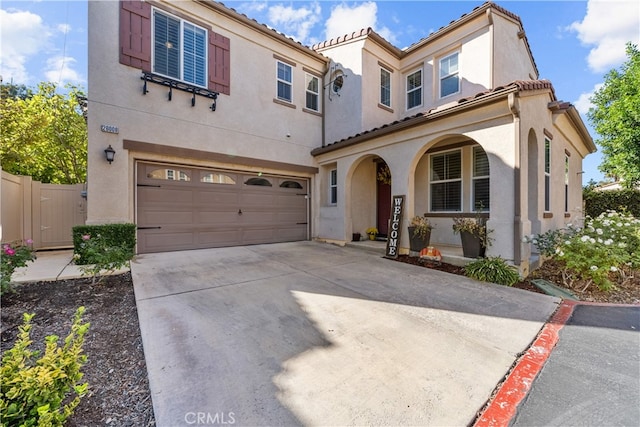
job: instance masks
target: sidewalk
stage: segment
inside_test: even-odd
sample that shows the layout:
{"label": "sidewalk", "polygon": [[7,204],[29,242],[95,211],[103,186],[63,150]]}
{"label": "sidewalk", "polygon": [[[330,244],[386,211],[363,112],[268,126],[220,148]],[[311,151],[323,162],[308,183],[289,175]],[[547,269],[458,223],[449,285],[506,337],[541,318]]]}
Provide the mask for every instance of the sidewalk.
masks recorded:
{"label": "sidewalk", "polygon": [[[36,253],[37,257],[35,261],[28,263],[27,267],[17,268],[12,277],[12,281],[18,283],[41,281],[53,281],[85,277],[79,267],[73,263],[73,250],[67,250],[41,251]],[[129,267],[116,271],[112,274],[120,274],[129,271]]]}

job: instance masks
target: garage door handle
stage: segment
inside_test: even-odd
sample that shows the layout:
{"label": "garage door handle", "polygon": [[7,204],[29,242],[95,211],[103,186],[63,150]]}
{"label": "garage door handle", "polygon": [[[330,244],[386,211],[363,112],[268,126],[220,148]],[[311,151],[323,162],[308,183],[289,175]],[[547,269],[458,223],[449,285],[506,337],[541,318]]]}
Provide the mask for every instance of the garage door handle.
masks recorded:
{"label": "garage door handle", "polygon": [[153,227],[149,226],[151,227],[137,227],[138,230],[157,229],[159,229],[163,228],[159,226]]}
{"label": "garage door handle", "polygon": [[238,210],[238,215],[242,215],[243,213],[241,209]]}
{"label": "garage door handle", "polygon": [[305,222],[300,222],[296,223],[296,225],[306,225],[309,223]]}
{"label": "garage door handle", "polygon": [[158,185],[144,184],[137,184],[138,187],[152,187],[159,188],[162,186]]}

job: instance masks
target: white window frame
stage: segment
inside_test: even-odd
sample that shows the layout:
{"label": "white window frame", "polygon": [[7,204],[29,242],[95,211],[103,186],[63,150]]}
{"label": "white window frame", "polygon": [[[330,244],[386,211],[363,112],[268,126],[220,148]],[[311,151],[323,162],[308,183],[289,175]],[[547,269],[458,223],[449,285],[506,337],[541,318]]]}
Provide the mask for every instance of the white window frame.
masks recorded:
{"label": "white window frame", "polygon": [[[490,208],[490,193],[488,202],[486,206],[482,206],[480,211],[476,205],[476,196],[475,192],[476,188],[475,181],[480,180],[487,180],[490,188],[490,169],[488,156],[482,147],[478,146],[474,146],[472,150],[473,150],[472,179],[472,198],[471,203],[472,211],[479,212],[477,211],[485,212],[489,212]],[[477,156],[481,151],[487,158],[488,170],[489,174],[485,175],[477,175]]]}
{"label": "white window frame", "polygon": [[[379,103],[384,106],[391,108],[392,90],[392,81],[391,77],[392,73],[388,69],[384,67],[380,67],[380,94]],[[386,77],[388,78],[388,87],[384,86],[383,81],[383,73],[386,73]],[[386,91],[388,92],[388,100],[386,103],[383,94]]]}
{"label": "white window frame", "polygon": [[545,137],[544,150],[544,212],[551,212],[551,196],[550,192],[551,176],[551,141]]}
{"label": "white window frame", "polygon": [[[318,77],[314,75],[309,73],[305,73],[305,108],[311,111],[318,112],[320,111],[320,91],[319,93],[320,85],[320,81]],[[309,96],[315,97],[316,108],[309,106]],[[316,91],[310,90],[309,87],[310,82],[315,80],[316,84]]]}
{"label": "white window frame", "polygon": [[[196,86],[205,88],[208,87],[208,62],[209,38],[208,30],[190,21],[186,20],[160,9],[152,8],[152,57],[152,68],[154,73],[184,82]],[[156,58],[155,39],[156,35],[155,30],[155,23],[157,14],[161,14],[168,18],[179,22],[179,53],[178,76],[174,76],[165,74],[156,70]],[[204,82],[200,83],[195,81],[186,80],[184,76],[185,54],[185,39],[184,35],[186,23],[204,32],[204,56],[202,59],[204,71]]]}
{"label": "white window frame", "polygon": [[330,205],[337,205],[337,195],[338,191],[337,178],[337,169],[331,169],[329,172],[329,192],[328,199]]}
{"label": "white window frame", "polygon": [[[463,212],[464,182],[463,180],[464,176],[464,172],[463,168],[464,164],[464,156],[462,148],[433,153],[429,155],[429,212],[437,213],[454,212]],[[448,183],[451,182],[459,182],[460,186],[459,210],[433,210],[433,198],[434,192],[432,189],[434,184]],[[433,160],[435,157],[444,156],[456,152],[460,154],[460,178],[433,180],[432,170],[433,168]]]}
{"label": "white window frame", "polygon": [[[440,98],[444,98],[461,92],[460,75],[460,64],[459,59],[460,57],[459,52],[454,52],[444,57],[439,60],[439,92]],[[443,80],[454,76],[456,76],[457,84],[457,90],[451,93],[443,94]],[[457,68],[454,72],[447,72],[447,74],[443,74],[443,62],[448,60],[456,55],[458,61]]]}
{"label": "white window frame", "polygon": [[[405,78],[406,92],[406,109],[409,110],[423,106],[423,91],[422,91],[424,83],[424,74],[422,68],[419,68],[407,74]],[[409,78],[420,72],[420,82],[419,86],[416,86],[412,88],[409,88]],[[413,106],[409,106],[409,97],[412,93],[419,91],[420,95],[419,103]]]}
{"label": "white window frame", "polygon": [[[292,103],[293,101],[293,66],[282,61],[277,60],[276,63],[276,78],[277,82],[276,87],[276,99],[283,102]],[[288,68],[290,77],[289,81],[280,78],[280,73],[279,73],[281,65]],[[289,93],[290,97],[288,100],[285,96],[280,96],[280,83],[289,87]]]}

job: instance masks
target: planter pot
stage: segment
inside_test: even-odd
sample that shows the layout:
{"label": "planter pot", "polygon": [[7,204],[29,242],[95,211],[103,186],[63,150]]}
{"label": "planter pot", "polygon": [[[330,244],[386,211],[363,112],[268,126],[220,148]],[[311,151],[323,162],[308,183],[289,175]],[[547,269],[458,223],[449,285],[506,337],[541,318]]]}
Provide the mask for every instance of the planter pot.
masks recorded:
{"label": "planter pot", "polygon": [[369,234],[368,237],[369,235],[369,240],[373,240],[372,241],[376,239],[376,235],[374,234]]}
{"label": "planter pot", "polygon": [[352,241],[353,241],[357,242],[361,240],[361,234],[359,233],[353,233],[352,236]]}
{"label": "planter pot", "polygon": [[420,236],[415,236],[414,233],[415,227],[408,227],[410,247],[411,252],[420,252],[424,248],[429,246],[430,240],[430,230],[424,238]]}
{"label": "planter pot", "polygon": [[486,249],[482,244],[482,240],[478,237],[472,234],[465,231],[461,231],[460,234],[462,242],[463,254],[464,258],[484,258]]}

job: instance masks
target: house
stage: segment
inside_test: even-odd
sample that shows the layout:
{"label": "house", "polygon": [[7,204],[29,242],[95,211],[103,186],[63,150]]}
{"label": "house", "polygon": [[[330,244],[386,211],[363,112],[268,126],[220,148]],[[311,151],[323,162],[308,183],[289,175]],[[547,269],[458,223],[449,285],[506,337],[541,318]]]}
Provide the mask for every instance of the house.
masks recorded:
{"label": "house", "polygon": [[[533,259],[529,245],[522,243],[523,236],[558,227],[581,216],[581,169],[583,158],[597,149],[574,106],[557,98],[552,83],[540,77],[520,18],[494,3],[485,3],[406,49],[398,49],[369,28],[308,47],[213,1],[151,1],[89,2],[89,125],[88,223],[135,222],[138,226],[138,253],[314,239],[345,244],[354,233],[376,225],[384,235],[388,230],[392,196],[404,195],[403,221],[425,213],[436,226],[430,242],[440,248],[455,248],[461,245],[451,228],[453,216],[484,216],[495,240],[487,254],[504,257],[526,274]],[[399,250],[408,251],[408,233],[400,232]],[[104,150],[110,147],[116,152],[113,162],[106,162]]]}

